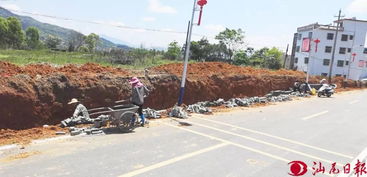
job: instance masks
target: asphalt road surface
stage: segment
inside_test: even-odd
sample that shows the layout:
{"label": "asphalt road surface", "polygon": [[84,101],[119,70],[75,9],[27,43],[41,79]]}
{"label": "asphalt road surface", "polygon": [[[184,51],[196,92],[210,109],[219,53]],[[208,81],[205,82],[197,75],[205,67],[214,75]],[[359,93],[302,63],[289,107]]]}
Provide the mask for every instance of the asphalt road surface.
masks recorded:
{"label": "asphalt road surface", "polygon": [[[16,148],[4,150],[0,150],[0,177],[20,177],[27,176],[48,177],[52,176],[125,177],[132,176],[147,177],[173,177],[177,176],[218,177],[285,177],[293,175],[314,176],[354,176],[358,175],[345,175],[343,167],[349,163],[353,169],[358,161],[366,160],[367,153],[367,90],[339,93],[330,98],[304,98],[294,101],[261,107],[251,108],[239,108],[210,115],[194,115],[190,118],[185,120],[169,119],[153,121],[149,128],[138,128],[134,133],[124,134],[115,133],[97,136],[82,136],[35,143],[22,149]],[[324,174],[319,165],[326,168]],[[302,163],[288,163],[292,161],[301,161]],[[367,176],[362,171],[360,176]],[[314,174],[319,168],[321,172]],[[333,163],[336,169],[332,171]]]}

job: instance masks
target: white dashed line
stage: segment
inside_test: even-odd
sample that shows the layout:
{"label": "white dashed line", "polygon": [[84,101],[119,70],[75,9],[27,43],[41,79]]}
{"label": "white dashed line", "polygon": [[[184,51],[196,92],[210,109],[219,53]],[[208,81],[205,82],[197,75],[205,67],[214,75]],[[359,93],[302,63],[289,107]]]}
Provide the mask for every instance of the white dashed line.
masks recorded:
{"label": "white dashed line", "polygon": [[318,117],[325,114],[329,112],[330,111],[324,111],[322,112],[318,113],[305,117],[301,119],[303,120],[307,120]]}

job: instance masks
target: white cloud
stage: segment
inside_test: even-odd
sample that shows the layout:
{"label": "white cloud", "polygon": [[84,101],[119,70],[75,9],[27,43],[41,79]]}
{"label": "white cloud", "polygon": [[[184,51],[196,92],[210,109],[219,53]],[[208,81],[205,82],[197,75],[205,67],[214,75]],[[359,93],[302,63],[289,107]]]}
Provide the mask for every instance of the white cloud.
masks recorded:
{"label": "white cloud", "polygon": [[347,11],[351,12],[352,13],[367,13],[367,1],[365,0],[355,0],[347,7]]}
{"label": "white cloud", "polygon": [[210,24],[206,25],[205,24],[204,28],[211,31],[216,32],[220,32],[225,30],[226,29],[223,25],[219,25]]}
{"label": "white cloud", "polygon": [[21,11],[22,9],[20,7],[15,4],[11,4],[5,3],[7,4],[1,4],[2,7],[11,11]]}
{"label": "white cloud", "polygon": [[156,18],[152,17],[144,17],[143,16],[142,21],[147,22],[152,22],[156,21]]}
{"label": "white cloud", "polygon": [[174,8],[170,6],[164,5],[161,4],[160,0],[149,0],[149,4],[148,9],[152,12],[158,13],[173,14],[177,13],[177,10]]}

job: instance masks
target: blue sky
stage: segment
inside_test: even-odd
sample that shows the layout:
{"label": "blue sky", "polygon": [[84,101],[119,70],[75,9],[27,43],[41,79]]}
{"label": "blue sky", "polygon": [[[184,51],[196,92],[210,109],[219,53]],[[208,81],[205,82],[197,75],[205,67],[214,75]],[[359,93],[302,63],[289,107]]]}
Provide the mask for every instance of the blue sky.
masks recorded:
{"label": "blue sky", "polygon": [[[114,27],[115,26],[128,26],[166,30],[179,31],[186,31],[188,21],[191,15],[193,0],[83,0],[0,0],[0,6],[13,10],[64,17],[89,21],[93,21],[104,24],[100,25],[36,16],[31,16],[41,21],[58,25],[76,30],[86,34],[93,32],[114,38],[133,46],[142,46],[147,48],[154,47],[166,47],[169,42],[175,40],[182,44],[187,36],[184,34],[177,34],[157,32],[152,32],[141,30],[127,30]],[[209,40],[214,41],[213,37],[226,27],[231,28],[242,28],[246,33],[246,42],[249,46],[257,48],[264,47],[276,47],[284,50],[287,44],[291,43],[293,34],[299,26],[310,24],[316,22],[327,24],[331,23],[340,8],[347,17],[354,17],[367,20],[367,0],[271,0],[207,0],[208,2],[204,9],[204,13],[202,25],[194,28],[194,33],[207,36]],[[197,40],[202,37],[194,35],[192,39]]]}

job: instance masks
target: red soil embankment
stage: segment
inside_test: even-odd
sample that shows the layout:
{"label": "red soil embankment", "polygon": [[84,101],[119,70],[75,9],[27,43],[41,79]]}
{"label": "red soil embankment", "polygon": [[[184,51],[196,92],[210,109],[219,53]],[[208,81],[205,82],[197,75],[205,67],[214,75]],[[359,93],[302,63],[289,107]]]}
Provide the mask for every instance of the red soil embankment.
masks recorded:
{"label": "red soil embankment", "polygon": [[[137,73],[142,81],[152,90],[146,101],[146,106],[155,109],[163,109],[173,106],[177,101],[180,84],[180,80],[182,69],[182,64],[170,64],[151,68],[147,77],[143,76],[142,72],[132,71],[117,68],[105,67],[95,64],[87,64],[79,66],[71,65],[58,67],[42,64],[20,67],[8,63],[0,62],[0,129],[24,129],[36,127],[45,124],[54,125],[66,118],[71,116],[74,108],[66,104],[71,98],[77,98],[89,108],[113,105],[114,101],[128,99],[131,93],[131,87],[128,82],[129,78]],[[215,62],[211,63],[197,63],[189,65],[187,82],[184,100],[184,104],[191,104],[199,101],[214,100],[221,98],[227,99],[235,97],[262,96],[273,90],[281,90],[290,88],[296,80],[304,81],[305,74],[301,72],[284,70],[275,71],[230,65],[225,63]],[[318,78],[310,78],[314,82],[318,82]]]}

